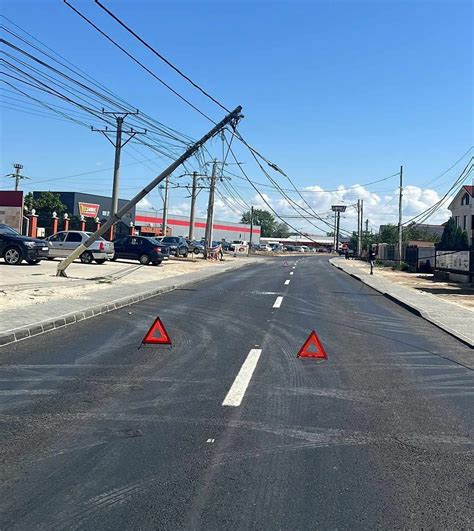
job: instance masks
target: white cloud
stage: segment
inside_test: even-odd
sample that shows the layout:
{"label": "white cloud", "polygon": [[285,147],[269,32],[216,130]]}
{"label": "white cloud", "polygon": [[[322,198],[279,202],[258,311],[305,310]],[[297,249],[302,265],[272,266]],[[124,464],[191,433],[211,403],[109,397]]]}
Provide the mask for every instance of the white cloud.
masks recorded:
{"label": "white cloud", "polygon": [[137,203],[137,209],[146,210],[154,209],[153,208],[153,206],[151,202],[145,197]]}
{"label": "white cloud", "polygon": [[[263,193],[245,197],[247,203],[259,208],[269,210],[267,203],[279,214],[283,217],[288,216],[287,222],[294,227],[305,232],[318,233],[330,231],[333,225],[334,214],[331,210],[331,205],[340,204],[347,206],[347,210],[341,217],[341,227],[351,231],[357,228],[357,211],[355,207],[359,198],[364,200],[364,221],[369,218],[369,227],[376,232],[381,224],[398,223],[398,188],[394,188],[391,192],[383,194],[372,192],[363,186],[357,185],[349,188],[342,186],[330,191],[326,191],[320,186],[308,186],[303,191],[303,195],[310,208],[304,202],[297,194],[290,192],[288,194],[296,205],[297,213],[288,200],[280,195]],[[426,210],[442,198],[435,190],[425,189],[415,186],[405,186],[403,194],[403,218],[404,222]],[[223,219],[238,220],[243,212],[243,206],[230,197],[226,197],[225,202],[220,199],[216,199],[216,215]],[[450,212],[446,209],[450,201],[448,197],[442,207],[425,222],[439,224],[445,222],[450,216]],[[328,224],[311,217],[314,226],[302,216],[312,217],[311,209],[318,213]]]}

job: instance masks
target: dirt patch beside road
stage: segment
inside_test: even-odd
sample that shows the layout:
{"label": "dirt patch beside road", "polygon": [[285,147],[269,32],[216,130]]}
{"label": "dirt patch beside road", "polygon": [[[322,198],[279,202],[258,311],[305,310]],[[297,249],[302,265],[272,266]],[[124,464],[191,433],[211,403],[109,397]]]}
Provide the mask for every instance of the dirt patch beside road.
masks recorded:
{"label": "dirt patch beside road", "polygon": [[72,264],[68,270],[68,278],[55,277],[58,261],[44,261],[35,266],[26,265],[16,266],[8,266],[3,263],[0,264],[0,302],[2,310],[23,307],[27,308],[32,305],[37,305],[54,300],[90,298],[91,294],[108,287],[130,285],[136,284],[138,292],[140,284],[177,276],[205,269],[214,268],[225,263],[248,260],[244,257],[238,257],[226,256],[224,262],[214,261],[206,261],[202,259],[172,259],[159,266],[143,266],[135,261],[127,261],[107,262],[101,265],[76,263]]}
{"label": "dirt patch beside road", "polygon": [[[421,292],[429,293],[450,302],[469,309],[474,310],[474,289],[468,285],[459,283],[447,282],[434,280],[432,274],[427,274],[411,273],[399,271],[394,271],[390,268],[381,266],[377,266],[374,272],[378,276],[390,281]],[[357,266],[363,272],[369,272],[369,266],[366,262],[355,260],[350,260],[351,265]]]}

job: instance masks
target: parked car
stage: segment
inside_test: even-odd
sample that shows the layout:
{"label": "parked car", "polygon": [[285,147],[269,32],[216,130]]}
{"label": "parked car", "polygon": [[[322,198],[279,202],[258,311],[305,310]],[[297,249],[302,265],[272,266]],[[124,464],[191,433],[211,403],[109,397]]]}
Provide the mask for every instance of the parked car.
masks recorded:
{"label": "parked car", "polygon": [[298,252],[303,253],[305,252],[305,250],[303,246],[295,246],[293,249],[294,252]]}
{"label": "parked car", "polygon": [[158,265],[169,258],[169,251],[168,247],[161,245],[160,241],[152,237],[136,236],[123,236],[114,240],[114,254],[112,258],[114,261],[119,258],[126,259],[137,260],[143,265],[151,264]]}
{"label": "parked car", "polygon": [[[63,231],[46,238],[49,248],[49,254],[48,259],[53,259],[57,257],[63,258],[67,257],[70,253],[89,238],[92,234],[91,232],[79,231]],[[102,264],[108,259],[112,259],[114,255],[114,246],[112,242],[107,241],[103,238],[99,238],[85,251],[80,256],[81,263],[90,264],[93,260],[98,264]]]}
{"label": "parked car", "polygon": [[181,255],[186,258],[189,252],[188,245],[183,237],[179,236],[166,236],[161,239],[160,244],[163,246],[167,246],[171,255],[177,256]]}
{"label": "parked car", "polygon": [[188,246],[188,251],[189,253],[193,253],[196,255],[200,254],[204,254],[204,242],[200,241],[196,241],[186,240],[186,242]]}
{"label": "parked car", "polygon": [[24,260],[31,265],[39,263],[43,259],[48,257],[49,248],[45,241],[40,239],[23,236],[11,227],[5,224],[0,224],[0,254],[8,265],[18,265]]}
{"label": "parked car", "polygon": [[261,243],[263,244],[259,244],[258,249],[260,251],[272,251],[272,247],[270,245]]}

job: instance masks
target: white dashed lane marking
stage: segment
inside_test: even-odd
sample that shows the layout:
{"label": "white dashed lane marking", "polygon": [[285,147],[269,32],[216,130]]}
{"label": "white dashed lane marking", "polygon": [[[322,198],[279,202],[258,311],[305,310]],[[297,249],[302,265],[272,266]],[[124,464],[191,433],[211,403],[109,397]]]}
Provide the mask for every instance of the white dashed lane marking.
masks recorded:
{"label": "white dashed lane marking", "polygon": [[283,300],[283,298],[282,296],[278,296],[275,301],[273,307],[274,308],[280,308]]}
{"label": "white dashed lane marking", "polygon": [[230,406],[235,407],[240,406],[257,364],[262,351],[261,349],[251,349],[232,385],[221,406]]}
{"label": "white dashed lane marking", "polygon": [[288,279],[289,280],[285,280],[284,285],[289,285],[290,284],[290,280]]}

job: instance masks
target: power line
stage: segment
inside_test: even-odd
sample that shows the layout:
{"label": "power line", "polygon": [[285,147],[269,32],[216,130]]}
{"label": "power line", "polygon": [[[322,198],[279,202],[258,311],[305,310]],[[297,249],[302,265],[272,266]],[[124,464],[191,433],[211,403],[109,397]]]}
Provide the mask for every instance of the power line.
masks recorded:
{"label": "power line", "polygon": [[174,65],[154,48],[143,39],[134,31],[107,8],[98,0],[95,0],[95,3],[138,40],[147,48],[175,71],[208,98],[219,106],[220,108],[229,113],[231,111],[212,96]]}

